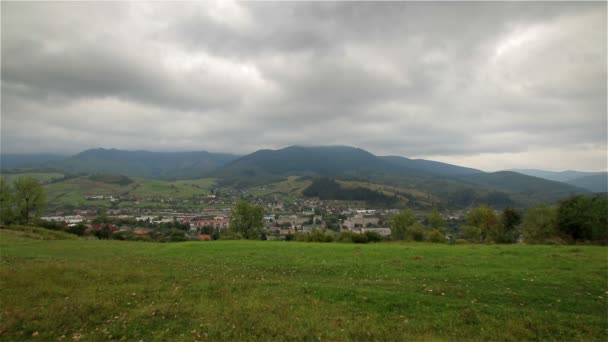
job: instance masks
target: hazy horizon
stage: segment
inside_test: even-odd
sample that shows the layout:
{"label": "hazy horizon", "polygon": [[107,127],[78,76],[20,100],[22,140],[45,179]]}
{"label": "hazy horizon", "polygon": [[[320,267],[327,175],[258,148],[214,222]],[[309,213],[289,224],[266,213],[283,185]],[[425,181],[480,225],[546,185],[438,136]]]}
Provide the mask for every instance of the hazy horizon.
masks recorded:
{"label": "hazy horizon", "polygon": [[198,3],[94,2],[42,3],[2,2],[0,151],[4,154],[51,153],[69,155],[100,146],[125,150],[171,151],[205,151],[243,155],[261,149],[277,149],[292,145],[343,145],[361,148],[377,155],[394,155],[439,161],[488,171],[522,169],[606,171],[608,167],[607,70],[606,2],[488,2],[444,3],[424,2],[368,3],[305,2],[269,3],[220,1]]}

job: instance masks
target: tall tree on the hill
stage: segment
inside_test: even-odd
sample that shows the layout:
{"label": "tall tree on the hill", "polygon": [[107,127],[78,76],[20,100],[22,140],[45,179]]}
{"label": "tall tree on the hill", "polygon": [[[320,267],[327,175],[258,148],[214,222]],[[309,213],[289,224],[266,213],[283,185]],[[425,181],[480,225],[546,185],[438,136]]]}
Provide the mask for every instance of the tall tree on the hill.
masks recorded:
{"label": "tall tree on the hill", "polygon": [[437,209],[434,209],[427,217],[427,221],[430,228],[436,230],[443,231],[447,225],[445,220],[441,214]]}
{"label": "tall tree on the hill", "polygon": [[263,226],[263,208],[249,204],[249,202],[242,200],[232,210],[230,222],[230,228],[236,235],[246,239],[256,239],[260,238],[261,230]]}
{"label": "tall tree on the hill", "polygon": [[12,195],[10,187],[8,183],[4,177],[0,177],[0,223],[6,224],[10,224],[14,221],[14,217]]}
{"label": "tall tree on the hill", "polygon": [[496,242],[501,243],[512,243],[516,242],[519,236],[518,228],[522,221],[521,213],[518,210],[511,208],[504,209],[501,217],[501,221],[498,228],[498,233],[496,238]]}
{"label": "tall tree on the hill", "polygon": [[46,207],[46,193],[44,188],[36,179],[29,177],[21,177],[14,183],[14,201],[17,212],[19,222],[23,224],[27,224],[34,218],[38,218],[44,211]]}
{"label": "tall tree on the hill", "polygon": [[499,222],[497,217],[493,209],[487,206],[481,206],[470,210],[467,214],[467,226],[475,227],[479,229],[480,236],[479,237],[481,242],[495,241],[498,231]]}
{"label": "tall tree on the hill", "polygon": [[542,243],[557,236],[557,208],[548,206],[538,206],[527,209],[522,225],[522,232],[525,243]]}
{"label": "tall tree on the hill", "polygon": [[408,228],[412,226],[417,222],[415,215],[412,211],[408,209],[404,209],[398,214],[392,217],[390,229],[391,229],[391,235],[393,240],[403,240],[407,238],[408,234]]}

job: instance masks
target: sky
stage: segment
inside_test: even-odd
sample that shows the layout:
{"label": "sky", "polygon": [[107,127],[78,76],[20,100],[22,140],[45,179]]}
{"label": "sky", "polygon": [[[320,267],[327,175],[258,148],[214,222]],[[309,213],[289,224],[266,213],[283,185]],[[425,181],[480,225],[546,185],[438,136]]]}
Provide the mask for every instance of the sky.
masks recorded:
{"label": "sky", "polygon": [[376,154],[431,159],[490,171],[514,168],[597,171],[607,170],[607,11],[606,2],[509,2],[424,3],[420,2],[375,3],[355,2],[218,2],[188,3],[104,2],[21,3],[1,1],[1,153],[51,153],[70,154],[97,147],[157,151],[184,151],[201,150],[242,154],[265,148],[275,149],[293,145],[345,145],[359,147]]}

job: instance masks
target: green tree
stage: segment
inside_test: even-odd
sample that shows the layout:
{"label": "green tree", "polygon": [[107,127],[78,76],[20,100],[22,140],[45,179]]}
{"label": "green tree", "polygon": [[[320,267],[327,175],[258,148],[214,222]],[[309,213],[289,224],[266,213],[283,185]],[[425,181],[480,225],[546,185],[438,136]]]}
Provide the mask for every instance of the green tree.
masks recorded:
{"label": "green tree", "polygon": [[439,230],[440,229],[433,229],[429,232],[428,237],[429,241],[435,243],[444,243],[446,239],[445,237],[445,233],[444,232]]}
{"label": "green tree", "polygon": [[408,240],[420,241],[424,241],[426,237],[426,230],[424,226],[420,223],[418,222],[414,222],[413,224],[407,227],[407,236]]}
{"label": "green tree", "polygon": [[524,241],[528,243],[542,243],[549,239],[557,236],[557,210],[555,207],[545,206],[539,206],[530,208],[526,211],[522,225],[522,232]]}
{"label": "green tree", "polygon": [[416,218],[413,212],[408,209],[404,209],[398,214],[393,217],[391,223],[391,235],[393,240],[402,240],[406,239],[407,235],[407,228],[415,223],[416,223]]}
{"label": "green tree", "polygon": [[5,178],[1,177],[0,180],[0,223],[9,224],[13,223],[15,218],[13,208],[14,205],[13,200],[13,195],[10,187],[8,183]]}
{"label": "green tree", "polygon": [[558,208],[557,215],[557,227],[561,236],[569,240],[577,241],[580,240],[604,241],[608,240],[608,199],[605,195],[595,196],[585,196],[579,195],[567,199],[561,202]]}
{"label": "green tree", "polygon": [[479,229],[480,236],[479,237],[481,242],[495,241],[498,233],[499,222],[494,210],[487,206],[481,206],[470,210],[467,214],[467,225],[475,227]]}
{"label": "green tree", "polygon": [[460,231],[461,231],[464,238],[471,242],[480,242],[481,240],[481,231],[479,227],[468,225],[464,225],[460,227]]}
{"label": "green tree", "polygon": [[38,181],[31,177],[21,177],[14,183],[14,202],[17,210],[19,223],[26,224],[34,218],[39,218],[46,208],[46,193],[44,188]]}
{"label": "green tree", "polygon": [[522,219],[520,212],[518,210],[511,208],[505,208],[501,216],[501,220],[498,231],[496,242],[501,243],[512,243],[516,242],[519,236],[518,228],[521,223]]}
{"label": "green tree", "polygon": [[262,221],[264,213],[262,208],[251,205],[247,201],[243,200],[238,203],[232,210],[230,222],[230,229],[235,233],[237,237],[241,237],[247,239],[256,239],[260,238],[261,230],[263,226],[263,221]]}
{"label": "green tree", "polygon": [[430,228],[435,230],[444,231],[444,230],[447,225],[445,220],[441,214],[437,209],[433,209],[433,210],[427,217],[427,221]]}

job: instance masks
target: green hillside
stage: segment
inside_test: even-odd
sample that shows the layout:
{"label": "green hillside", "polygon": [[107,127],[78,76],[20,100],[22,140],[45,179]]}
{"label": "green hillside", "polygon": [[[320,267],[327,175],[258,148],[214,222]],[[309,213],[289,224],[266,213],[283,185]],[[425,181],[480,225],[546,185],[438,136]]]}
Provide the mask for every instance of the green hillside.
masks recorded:
{"label": "green hillside", "polygon": [[600,193],[604,193],[608,192],[608,173],[600,173],[598,174],[585,176],[573,179],[566,182],[567,183],[574,186],[586,189],[590,191]]}
{"label": "green hillside", "polygon": [[53,168],[70,173],[86,173],[90,174],[101,173],[122,174],[132,177],[163,179],[185,179],[200,178],[221,166],[237,158],[235,155],[219,153],[210,153],[205,151],[193,152],[164,152],[130,151],[111,149],[95,149],[85,151],[64,160],[42,164],[41,167]]}
{"label": "green hillside", "polygon": [[510,340],[605,341],[608,337],[605,248],[585,246],[465,245],[391,244],[360,245],[259,241],[226,241],[170,243],[164,244],[120,241],[80,240],[37,240],[25,238],[0,228],[0,300],[1,304],[0,339],[4,341],[45,340],[100,340],[261,341],[278,340],[375,341],[444,340]]}
{"label": "green hillside", "polygon": [[[136,178],[132,178],[130,183],[122,184],[108,181],[107,175],[101,179],[97,176],[85,176],[68,179],[64,181],[52,183],[46,185],[48,203],[50,209],[65,206],[107,205],[110,201],[86,200],[86,196],[122,196],[134,199],[141,199],[159,197],[181,199],[188,199],[194,196],[203,196],[208,194],[210,190],[215,187],[215,180],[210,178],[191,180],[169,181],[150,179]],[[113,175],[119,179],[120,176]]]}

